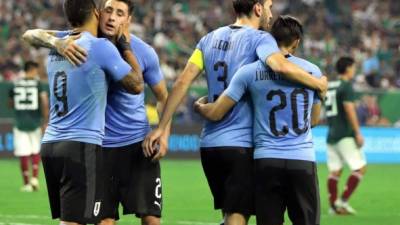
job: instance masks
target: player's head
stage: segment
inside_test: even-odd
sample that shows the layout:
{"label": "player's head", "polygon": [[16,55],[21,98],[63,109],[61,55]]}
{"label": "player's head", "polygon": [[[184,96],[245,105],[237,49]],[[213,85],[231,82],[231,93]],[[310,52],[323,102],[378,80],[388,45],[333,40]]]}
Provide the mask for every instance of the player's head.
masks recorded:
{"label": "player's head", "polygon": [[84,25],[90,21],[92,21],[96,23],[98,23],[99,12],[98,11],[98,1],[100,0],[64,0],[63,9],[69,23],[72,27],[76,28],[84,26]]}
{"label": "player's head", "polygon": [[238,18],[239,17],[249,17],[247,18],[257,17],[259,20],[259,29],[266,30],[268,29],[270,21],[271,21],[272,17],[272,10],[271,12],[272,5],[272,1],[274,0],[233,0],[233,7]]}
{"label": "player's head", "polygon": [[336,64],[336,69],[339,76],[344,76],[348,78],[348,79],[352,79],[353,78],[355,73],[356,73],[356,65],[355,61],[352,57],[348,57],[347,56],[339,58]]}
{"label": "player's head", "polygon": [[28,77],[34,77],[38,74],[39,64],[33,61],[27,61],[26,63],[25,61],[24,70],[27,78]]}
{"label": "player's head", "polygon": [[100,30],[103,36],[112,37],[118,34],[119,27],[127,23],[131,20],[131,15],[133,11],[134,5],[132,0],[105,0],[102,9],[100,19]]}
{"label": "player's head", "polygon": [[272,26],[271,33],[276,40],[280,48],[281,47],[289,48],[290,53],[294,53],[295,51],[298,47],[300,43],[300,41],[303,36],[303,28],[301,23],[296,18],[287,15],[283,16],[279,16]]}

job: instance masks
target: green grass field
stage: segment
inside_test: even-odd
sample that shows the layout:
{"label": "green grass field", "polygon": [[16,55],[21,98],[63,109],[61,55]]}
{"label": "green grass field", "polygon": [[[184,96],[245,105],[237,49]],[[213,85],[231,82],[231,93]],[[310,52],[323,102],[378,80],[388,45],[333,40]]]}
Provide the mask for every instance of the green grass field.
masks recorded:
{"label": "green grass field", "polygon": [[[327,215],[327,196],[325,184],[327,173],[326,165],[319,165],[319,172],[322,206],[322,225],[400,225],[400,181],[398,174],[400,170],[400,165],[370,165],[367,174],[356,193],[351,200],[352,205],[359,213],[355,216],[349,216],[341,217]],[[201,167],[200,161],[192,160],[165,160],[162,164],[163,188],[164,207],[162,224],[167,225],[217,225],[220,220],[220,213],[212,209],[212,199],[204,176]],[[23,193],[19,192],[22,181],[17,160],[0,160],[0,225],[43,225],[58,224],[51,220],[43,175],[41,173],[41,191],[34,193]],[[133,215],[123,216],[119,224],[123,225],[134,224],[141,224]],[[255,224],[253,217],[250,224]],[[291,224],[288,220],[285,224]]]}

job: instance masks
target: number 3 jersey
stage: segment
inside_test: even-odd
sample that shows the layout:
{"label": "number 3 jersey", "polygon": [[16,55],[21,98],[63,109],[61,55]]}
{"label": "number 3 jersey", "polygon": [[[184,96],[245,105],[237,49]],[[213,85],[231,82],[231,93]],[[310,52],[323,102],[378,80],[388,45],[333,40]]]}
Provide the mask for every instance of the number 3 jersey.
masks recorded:
{"label": "number 3 jersey", "polygon": [[42,119],[41,114],[41,107],[40,94],[46,91],[44,86],[39,79],[31,79],[25,78],[16,81],[10,91],[10,98],[12,98],[14,105],[14,124],[16,128],[22,131],[32,131],[40,127]]}
{"label": "number 3 jersey", "polygon": [[[208,102],[214,102],[218,97],[228,86],[237,70],[241,67],[260,59],[264,62],[272,54],[280,51],[275,40],[269,33],[244,26],[236,26],[232,25],[220,28],[208,34],[201,39],[190,61],[204,70],[206,75],[208,88]],[[252,111],[251,104],[244,96],[233,109],[230,113],[225,116],[221,121],[217,122],[206,121],[201,137],[201,147],[221,147],[225,146],[244,147],[253,147],[252,134]],[[199,59],[195,59],[196,54],[202,57]]]}
{"label": "number 3 jersey", "polygon": [[[264,66],[263,62],[256,62],[242,67],[235,75],[225,94],[236,102],[240,100],[245,93],[249,93],[253,102],[254,114],[254,137],[255,149],[254,158],[273,158],[299,160],[315,161],[315,153],[313,147],[311,128],[311,117],[312,105],[320,102],[316,94],[313,90],[307,89],[304,86],[292,83],[283,79],[280,75],[274,72],[269,68]],[[288,55],[288,60],[299,66],[313,75],[319,78],[322,74],[318,67],[308,61],[292,56]]]}
{"label": "number 3 jersey", "polygon": [[76,141],[100,145],[104,136],[105,118],[105,114],[108,86],[107,78],[118,81],[130,72],[131,68],[121,57],[118,51],[112,43],[105,39],[93,37],[90,33],[84,32],[81,37],[75,42],[88,52],[87,61],[78,67],[73,66],[66,59],[55,52],[51,52],[48,58],[47,67],[48,77],[50,89],[50,116],[49,123],[42,141],[44,143],[63,141]]}

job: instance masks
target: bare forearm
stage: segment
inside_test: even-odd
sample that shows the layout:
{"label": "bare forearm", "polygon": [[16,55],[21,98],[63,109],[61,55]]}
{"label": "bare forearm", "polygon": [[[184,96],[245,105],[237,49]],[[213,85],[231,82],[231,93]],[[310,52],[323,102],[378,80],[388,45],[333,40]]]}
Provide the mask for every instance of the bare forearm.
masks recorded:
{"label": "bare forearm", "polygon": [[52,49],[56,49],[56,44],[57,38],[53,35],[55,35],[55,32],[38,29],[33,29],[35,30],[29,30],[24,33],[22,37],[23,40],[27,43],[33,46],[38,47],[43,47]]}
{"label": "bare forearm", "polygon": [[163,111],[159,125],[159,128],[164,129],[166,129],[168,125],[171,121],[174,113],[186,94],[190,85],[189,83],[183,82],[179,80],[174,84],[174,86],[168,97],[165,107]]}
{"label": "bare forearm", "polygon": [[199,114],[203,116],[206,119],[212,121],[217,121],[221,119],[223,117],[219,115],[217,115],[217,111],[216,111],[213,103],[208,103],[206,104],[201,105],[198,109]]}
{"label": "bare forearm", "polygon": [[[164,110],[167,103],[168,98],[168,94],[166,95],[161,99],[157,101],[157,110],[160,117],[161,117],[162,114]],[[172,120],[170,120],[167,125],[165,131],[164,136],[165,134],[168,138],[170,134],[170,132],[172,122]]]}
{"label": "bare forearm", "polygon": [[314,104],[312,108],[311,121],[311,127],[314,127],[318,125],[319,123],[320,118],[321,104]]}
{"label": "bare forearm", "polygon": [[360,133],[360,127],[358,122],[357,113],[356,115],[355,105],[352,103],[345,103],[344,107],[346,115],[346,117],[352,128],[355,133],[358,134]]}
{"label": "bare forearm", "polygon": [[123,55],[124,58],[132,68],[132,69],[131,73],[127,76],[127,78],[123,80],[124,86],[128,91],[134,94],[138,94],[142,92],[144,89],[144,85],[142,72],[136,60],[136,58],[133,53],[133,52],[129,51],[125,51]]}

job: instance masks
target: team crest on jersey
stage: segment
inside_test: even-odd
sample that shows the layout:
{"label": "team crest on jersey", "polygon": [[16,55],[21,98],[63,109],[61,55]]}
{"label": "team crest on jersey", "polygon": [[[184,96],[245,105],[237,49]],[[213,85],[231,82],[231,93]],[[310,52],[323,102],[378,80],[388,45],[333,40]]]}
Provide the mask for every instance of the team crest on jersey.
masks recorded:
{"label": "team crest on jersey", "polygon": [[93,216],[98,216],[100,211],[101,206],[101,202],[95,202],[93,214],[95,215]]}

